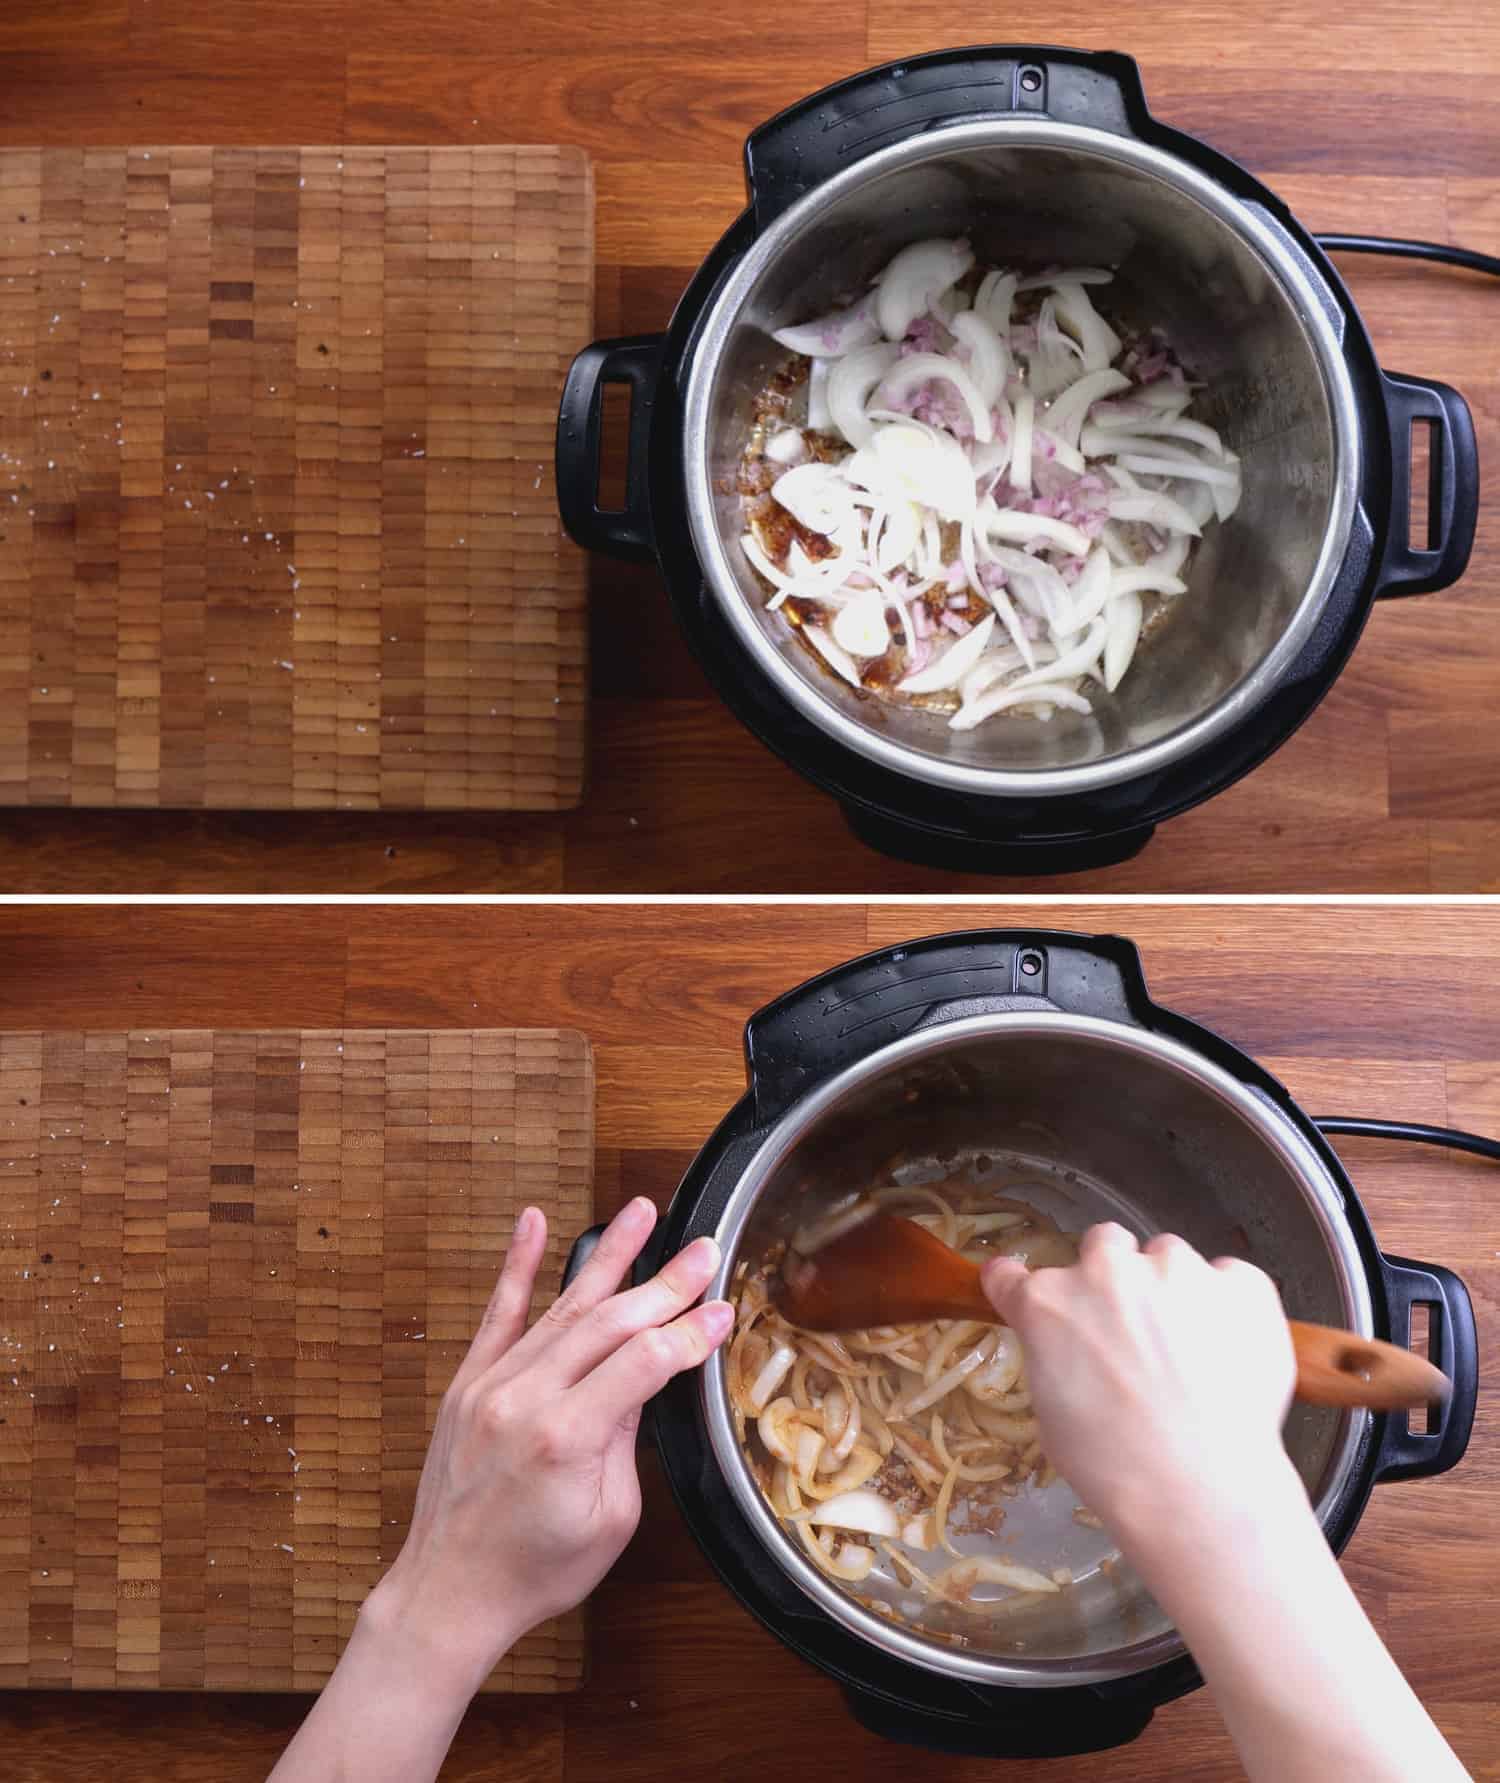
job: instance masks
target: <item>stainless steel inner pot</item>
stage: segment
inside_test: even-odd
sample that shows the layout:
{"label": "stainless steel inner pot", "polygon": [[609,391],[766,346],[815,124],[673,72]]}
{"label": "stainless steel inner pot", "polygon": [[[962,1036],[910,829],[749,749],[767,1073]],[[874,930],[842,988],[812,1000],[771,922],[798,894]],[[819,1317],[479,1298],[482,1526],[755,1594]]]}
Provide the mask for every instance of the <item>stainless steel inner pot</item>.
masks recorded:
{"label": "stainless steel inner pot", "polygon": [[[1163,1229],[1178,1232],[1207,1254],[1245,1255],[1277,1279],[1289,1314],[1374,1335],[1368,1285],[1335,1182],[1300,1132],[1274,1104],[1184,1046],[1136,1028],[1075,1015],[1002,1011],[921,1029],[836,1076],[795,1104],[748,1164],[716,1232],[725,1254],[709,1295],[725,1294],[740,1259],[760,1260],[769,1244],[847,1189],[881,1179],[898,1153],[908,1171],[983,1155],[1000,1184],[1044,1185],[1017,1190],[1074,1231],[1114,1217],[1143,1238]],[[1181,1656],[1182,1640],[1140,1584],[1114,1556],[1108,1536],[1073,1522],[1071,1495],[1058,1487],[1014,1499],[1002,1532],[1005,1552],[1044,1571],[1068,1563],[1079,1583],[986,1626],[966,1623],[969,1641],[961,1645],[873,1612],[819,1572],[769,1508],[735,1434],[720,1351],[702,1372],[703,1410],[717,1464],[766,1553],[829,1616],[888,1653],[928,1669],[991,1685],[1058,1687],[1126,1676]],[[1369,1427],[1369,1414],[1297,1406],[1285,1426],[1286,1447],[1326,1523]]]}
{"label": "stainless steel inner pot", "polygon": [[[1038,796],[1085,792],[1153,771],[1196,751],[1249,715],[1278,684],[1312,631],[1344,557],[1361,469],[1356,407],[1341,348],[1343,316],[1299,246],[1263,208],[1243,202],[1189,164],[1160,150],[1104,131],[1037,120],[1003,119],[952,125],[880,150],[809,193],[756,240],[712,306],[693,358],[686,399],[685,462],[693,542],[709,588],[752,656],[804,716],[848,746],[910,777],[967,792]],[[1091,690],[1092,715],[1060,713],[1049,722],[1006,716],[965,734],[949,732],[942,716],[894,707],[859,694],[817,665],[766,602],[737,542],[745,529],[734,480],[754,394],[786,356],[768,330],[807,319],[858,293],[900,248],[923,237],[967,234],[982,262],[1031,265],[1101,263],[1118,269],[1101,301],[1115,322],[1161,326],[1193,373],[1207,382],[1192,411],[1214,425],[1243,459],[1244,497],[1232,521],[1209,527],[1190,564],[1189,587],[1148,639],[1115,696]]]}

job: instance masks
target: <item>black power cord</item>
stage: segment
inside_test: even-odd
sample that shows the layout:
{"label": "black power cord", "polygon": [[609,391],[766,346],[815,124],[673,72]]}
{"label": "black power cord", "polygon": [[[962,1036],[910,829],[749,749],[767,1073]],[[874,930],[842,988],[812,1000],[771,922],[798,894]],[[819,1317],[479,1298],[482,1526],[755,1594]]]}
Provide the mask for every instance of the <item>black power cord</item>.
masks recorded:
{"label": "black power cord", "polygon": [[1500,1141],[1460,1130],[1426,1124],[1345,1117],[1314,1118],[1314,1123],[1324,1135],[1342,1135],[1419,1142],[1442,1146],[1500,1162]]}
{"label": "black power cord", "polygon": [[1435,261],[1494,276],[1500,277],[1500,258],[1457,246],[1397,238],[1338,234],[1318,234],[1314,238],[1325,251],[1385,255],[1401,258]]}

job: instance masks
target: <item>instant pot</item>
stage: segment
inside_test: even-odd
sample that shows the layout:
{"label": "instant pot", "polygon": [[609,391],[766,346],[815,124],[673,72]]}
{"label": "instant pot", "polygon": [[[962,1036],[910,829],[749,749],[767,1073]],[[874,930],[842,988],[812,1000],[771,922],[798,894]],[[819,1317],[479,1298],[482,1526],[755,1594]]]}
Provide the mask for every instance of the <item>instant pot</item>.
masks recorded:
{"label": "instant pot", "polygon": [[[1381,371],[1351,297],[1317,242],[1273,193],[1223,154],[1151,117],[1135,62],[1120,54],[1014,45],[951,50],[881,67],[833,86],[774,117],[746,142],[747,206],[696,273],[665,334],[597,342],[574,361],[561,402],[556,457],[560,512],[573,539],[591,550],[658,561],[679,621],[721,697],[764,742],[840,801],[857,835],[894,855],[958,869],[1059,872],[1124,858],[1145,843],[1156,823],[1224,789],[1286,741],[1335,681],[1375,599],[1445,588],[1466,568],[1478,509],[1478,471],[1472,419],[1463,397],[1439,382]],[[736,541],[744,528],[735,478],[753,395],[785,357],[768,332],[821,313],[860,290],[904,244],[926,237],[968,235],[982,263],[1112,265],[1111,314],[1130,324],[1160,327],[1203,386],[1194,407],[1242,457],[1245,494],[1233,519],[1208,530],[1190,566],[1189,584],[1114,695],[1092,694],[1093,713],[1007,719],[955,734],[940,717],[880,701],[833,678],[772,612]],[[603,386],[613,381],[632,388],[626,506],[614,513],[597,504]],[[1428,539],[1412,543],[1408,525],[1413,425],[1431,425]]]}
{"label": "instant pot", "polygon": [[[1444,1267],[1382,1254],[1352,1183],[1319,1128],[1270,1074],[1225,1040],[1150,1000],[1135,946],[1118,938],[997,929],[932,937],[857,959],[791,992],[752,1017],[745,1032],[748,1089],[692,1163],[639,1266],[643,1276],[700,1234],[715,1235],[725,1253],[709,1296],[724,1295],[736,1267],[832,1198],[873,1179],[892,1154],[955,1154],[976,1148],[1074,1183],[1073,1229],[1114,1216],[1139,1234],[1176,1230],[1208,1254],[1245,1255],[1277,1279],[1288,1313],[1407,1345],[1415,1306],[1429,1306],[1429,1353],[1454,1382],[1451,1398],[1418,1428],[1405,1415],[1294,1406],[1284,1436],[1332,1548],[1346,1544],[1375,1484],[1442,1474],[1464,1456],[1476,1404],[1478,1359],[1472,1306],[1464,1284]],[[842,1685],[855,1717],[881,1735],[938,1749],[1008,1757],[1063,1755],[1121,1744],[1141,1732],[1154,1710],[1201,1682],[1179,1636],[1141,1588],[1106,1569],[987,1639],[981,1630],[959,1645],[873,1611],[828,1581],[770,1511],[733,1435],[721,1354],[654,1400],[650,1419],[671,1489],[699,1544],[727,1586],[775,1636]],[[598,1228],[575,1247],[568,1279],[592,1247]]]}

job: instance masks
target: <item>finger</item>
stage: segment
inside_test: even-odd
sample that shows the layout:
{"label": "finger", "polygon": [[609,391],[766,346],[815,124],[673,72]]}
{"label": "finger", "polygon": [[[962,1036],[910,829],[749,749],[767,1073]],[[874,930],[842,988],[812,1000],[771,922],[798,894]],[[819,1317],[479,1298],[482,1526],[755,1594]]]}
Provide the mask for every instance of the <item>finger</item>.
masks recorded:
{"label": "finger", "polygon": [[1189,1243],[1176,1234],[1165,1232],[1154,1234],[1142,1248],[1144,1254],[1165,1263],[1180,1262],[1190,1258],[1198,1259],[1199,1254]]}
{"label": "finger", "polygon": [[981,1274],[981,1286],[1000,1318],[1008,1324],[1015,1324],[1020,1312],[1019,1302],[1030,1273],[1024,1264],[1013,1258],[997,1258],[984,1265]]}
{"label": "finger", "polygon": [[704,1235],[675,1255],[648,1283],[607,1298],[569,1328],[548,1350],[543,1366],[546,1376],[563,1388],[574,1385],[637,1334],[668,1323],[694,1304],[707,1286],[719,1264],[720,1250],[715,1240]]}
{"label": "finger", "polygon": [[651,1200],[638,1196],[617,1214],[602,1233],[595,1248],[570,1286],[549,1306],[535,1326],[511,1349],[509,1363],[524,1366],[551,1347],[561,1334],[617,1290],[650,1235],[658,1216]]}
{"label": "finger", "polygon": [[539,1208],[526,1207],[518,1217],[502,1269],[471,1345],[458,1371],[460,1376],[473,1375],[491,1366],[515,1344],[524,1331],[538,1270],[545,1252],[548,1223]]}
{"label": "finger", "polygon": [[734,1311],[727,1301],[713,1301],[690,1310],[668,1324],[638,1332],[568,1392],[573,1414],[584,1428],[608,1432],[640,1408],[678,1374],[701,1365],[723,1341],[733,1327]]}
{"label": "finger", "polygon": [[1084,1234],[1079,1251],[1080,1261],[1084,1263],[1107,1260],[1115,1256],[1135,1254],[1139,1251],[1138,1241],[1132,1233],[1116,1222],[1104,1222],[1090,1227]]}
{"label": "finger", "polygon": [[1275,1281],[1268,1273],[1246,1259],[1230,1256],[1214,1258],[1211,1266],[1218,1273],[1246,1287],[1253,1287],[1262,1294],[1272,1296],[1279,1306],[1281,1302],[1280,1292]]}

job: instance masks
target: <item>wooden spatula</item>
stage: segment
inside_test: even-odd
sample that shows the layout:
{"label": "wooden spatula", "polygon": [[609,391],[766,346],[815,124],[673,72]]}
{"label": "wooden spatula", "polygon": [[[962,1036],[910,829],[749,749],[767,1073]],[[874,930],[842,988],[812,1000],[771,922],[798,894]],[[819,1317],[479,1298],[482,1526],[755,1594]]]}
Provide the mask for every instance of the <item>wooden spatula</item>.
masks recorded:
{"label": "wooden spatula", "polygon": [[[876,1212],[807,1256],[788,1251],[775,1286],[775,1300],[788,1321],[810,1331],[837,1331],[956,1318],[1001,1323],[980,1285],[980,1269],[914,1220]],[[1293,1320],[1289,1324],[1297,1361],[1297,1397],[1308,1404],[1390,1410],[1445,1399],[1452,1383],[1434,1364],[1409,1350],[1340,1329]]]}

